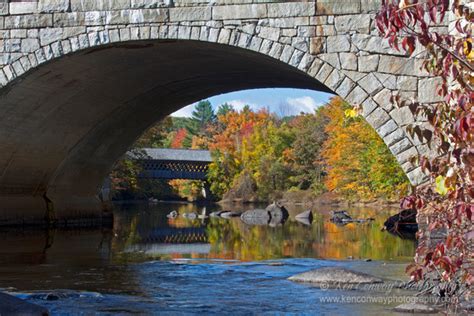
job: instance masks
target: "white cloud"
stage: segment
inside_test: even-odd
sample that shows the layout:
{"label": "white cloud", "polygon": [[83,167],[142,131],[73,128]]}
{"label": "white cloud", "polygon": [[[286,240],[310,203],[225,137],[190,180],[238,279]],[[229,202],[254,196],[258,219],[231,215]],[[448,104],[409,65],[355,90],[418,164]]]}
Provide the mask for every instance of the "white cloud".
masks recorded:
{"label": "white cloud", "polygon": [[243,107],[247,104],[244,101],[240,100],[230,100],[232,101],[227,101],[226,103],[232,106],[235,110],[239,110],[243,109]]}
{"label": "white cloud", "polygon": [[316,102],[312,97],[308,96],[301,96],[303,97],[291,98],[287,98],[286,101],[291,107],[291,112],[295,114],[298,114],[302,112],[307,113],[313,113],[316,108],[322,105],[322,104]]}
{"label": "white cloud", "polygon": [[191,117],[195,106],[195,102],[194,104],[189,105],[171,114],[171,116],[176,117]]}
{"label": "white cloud", "polygon": [[251,109],[256,110],[261,108],[262,107],[258,105],[253,103],[247,102],[243,100],[233,100],[225,102],[232,106],[235,110],[239,111],[243,109],[247,104]]}

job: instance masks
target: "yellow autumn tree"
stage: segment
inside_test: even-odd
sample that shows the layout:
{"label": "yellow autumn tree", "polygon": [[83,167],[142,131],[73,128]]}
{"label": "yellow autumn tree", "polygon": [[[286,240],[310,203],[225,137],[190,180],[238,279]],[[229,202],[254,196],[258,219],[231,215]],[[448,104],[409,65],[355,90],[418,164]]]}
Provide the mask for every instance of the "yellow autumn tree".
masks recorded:
{"label": "yellow autumn tree", "polygon": [[383,141],[373,129],[363,118],[347,114],[351,107],[338,97],[333,97],[322,113],[330,120],[325,128],[327,139],[323,145],[322,156],[327,172],[325,183],[328,190],[336,192],[352,200],[367,200],[379,197],[394,199],[405,193],[408,188],[408,181],[403,171]]}

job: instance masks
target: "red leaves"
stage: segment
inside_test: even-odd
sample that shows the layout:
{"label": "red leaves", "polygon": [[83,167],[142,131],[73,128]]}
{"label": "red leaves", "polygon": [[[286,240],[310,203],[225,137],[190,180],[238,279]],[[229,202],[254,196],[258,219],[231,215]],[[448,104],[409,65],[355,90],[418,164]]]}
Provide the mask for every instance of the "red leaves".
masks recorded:
{"label": "red leaves", "polygon": [[450,68],[452,65],[452,56],[448,54],[443,60],[442,62],[443,64],[443,71],[446,75],[447,74],[450,72]]}
{"label": "red leaves", "polygon": [[431,164],[429,160],[425,157],[421,157],[420,160],[420,165],[423,170],[426,170],[431,171]]}
{"label": "red leaves", "polygon": [[376,19],[376,26],[379,32],[380,33],[384,33],[384,29],[386,28],[386,25],[384,25],[384,21],[383,16],[380,18]]}
{"label": "red leaves", "polygon": [[[431,183],[417,189],[417,193],[403,199],[400,204],[403,209],[415,208],[422,217],[426,215],[428,219],[426,231],[420,231],[420,237],[430,235],[425,233],[442,229],[446,231],[447,237],[445,241],[434,246],[430,245],[429,241],[421,239],[417,250],[416,263],[407,267],[407,271],[416,281],[433,274],[442,282],[452,282],[470,284],[474,283],[473,269],[466,266],[467,262],[474,263],[474,255],[471,248],[474,231],[472,226],[474,207],[472,200],[474,196],[474,149],[472,145],[474,140],[474,101],[474,67],[474,42],[472,34],[474,20],[472,14],[458,1],[439,0],[409,1],[393,0],[384,2],[377,20],[377,27],[392,48],[406,52],[409,57],[413,55],[417,45],[421,45],[429,55],[423,66],[432,76],[441,78],[441,82],[437,88],[437,94],[443,97],[443,102],[431,104],[408,103],[409,107],[416,119],[429,125],[428,128],[415,124],[407,126],[407,132],[413,137],[417,136],[421,143],[426,143],[430,149],[436,149],[439,158],[416,157],[410,161],[419,165],[424,172],[430,175]],[[438,24],[444,20],[449,9],[458,16],[455,25],[456,34],[446,34]],[[437,179],[444,179],[446,194],[437,194]],[[458,288],[444,295],[455,296]],[[396,99],[398,105],[407,103]]]}
{"label": "red leaves", "polygon": [[429,15],[432,22],[436,23],[437,7],[438,6],[434,5],[429,9]]}
{"label": "red leaves", "polygon": [[400,205],[401,209],[420,209],[423,207],[424,203],[422,199],[415,195],[413,195],[405,197],[401,200]]}
{"label": "red leaves", "polygon": [[388,40],[390,46],[394,48],[398,51],[400,51],[398,44],[398,38],[396,34],[394,34],[390,36]]}
{"label": "red leaves", "polygon": [[187,130],[184,128],[180,128],[176,133],[171,142],[171,148],[183,148],[183,143],[187,135]]}
{"label": "red leaves", "polygon": [[457,20],[455,23],[455,27],[458,32],[461,33],[465,33],[465,29],[462,27],[461,20]]}
{"label": "red leaves", "polygon": [[419,280],[423,279],[423,267],[414,263],[408,265],[405,271],[406,271],[406,273],[412,276],[415,281],[419,281]]}
{"label": "red leaves", "polygon": [[415,208],[415,204],[416,198],[415,196],[407,196],[402,199],[400,203],[400,208],[403,209],[408,209]]}
{"label": "red leaves", "polygon": [[439,243],[438,245],[437,243],[436,250],[436,254],[439,256],[444,256],[444,255],[446,252],[446,248],[444,244],[443,243]]}
{"label": "red leaves", "polygon": [[465,212],[466,216],[468,219],[468,220],[472,222],[473,220],[474,209],[474,205],[470,205],[469,207],[466,207]]}
{"label": "red leaves", "polygon": [[459,75],[459,71],[457,67],[453,65],[452,68],[452,74],[453,78],[457,78]]}
{"label": "red leaves", "polygon": [[461,140],[466,141],[470,139],[472,139],[474,123],[474,118],[472,113],[468,113],[467,115],[458,119],[455,124],[455,130],[457,137]]}
{"label": "red leaves", "polygon": [[449,5],[449,0],[441,0],[440,9],[440,21],[443,21],[446,13],[448,9]]}
{"label": "red leaves", "polygon": [[425,11],[423,6],[422,5],[418,5],[415,7],[416,17],[417,21],[421,22],[424,21],[424,15]]}
{"label": "red leaves", "polygon": [[412,55],[415,49],[415,37],[411,36],[407,36],[409,37],[405,37],[402,41],[402,46],[403,48],[408,54],[410,56]]}
{"label": "red leaves", "polygon": [[474,204],[461,203],[455,207],[455,212],[454,214],[456,218],[458,218],[464,216],[468,221],[472,222],[473,218],[474,208]]}
{"label": "red leaves", "polygon": [[453,272],[454,269],[455,271],[455,266],[452,262],[450,258],[447,256],[443,256],[439,258],[433,263],[438,266],[439,266],[447,272],[448,274]]}

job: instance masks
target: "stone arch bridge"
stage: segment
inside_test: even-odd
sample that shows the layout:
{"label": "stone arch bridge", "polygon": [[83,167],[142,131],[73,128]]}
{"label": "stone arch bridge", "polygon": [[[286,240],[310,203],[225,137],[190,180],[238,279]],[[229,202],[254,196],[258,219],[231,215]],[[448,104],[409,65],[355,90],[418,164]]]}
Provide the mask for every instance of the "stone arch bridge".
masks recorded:
{"label": "stone arch bridge", "polygon": [[423,59],[409,58],[391,48],[376,34],[374,17],[381,1],[371,0],[327,0],[286,2],[259,0],[73,0],[4,1],[0,3],[0,221],[7,219],[27,222],[34,219],[50,218],[100,216],[102,207],[95,194],[113,164],[142,133],[155,122],[187,104],[218,94],[244,89],[270,87],[305,88],[335,93],[351,103],[360,105],[365,118],[378,132],[397,159],[414,185],[424,181],[423,174],[408,161],[411,157],[428,150],[426,145],[406,134],[405,127],[415,120],[408,110],[393,107],[389,99],[396,90],[403,96],[426,102],[436,101],[434,91],[436,80],[419,70]]}

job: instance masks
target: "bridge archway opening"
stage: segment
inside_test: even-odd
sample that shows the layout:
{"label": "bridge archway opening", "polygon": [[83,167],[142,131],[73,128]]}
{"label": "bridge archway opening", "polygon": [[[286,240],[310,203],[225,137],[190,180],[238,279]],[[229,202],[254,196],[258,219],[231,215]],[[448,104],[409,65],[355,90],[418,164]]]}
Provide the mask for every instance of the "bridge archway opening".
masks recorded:
{"label": "bridge archway opening", "polygon": [[191,103],[219,94],[246,89],[280,87],[308,89],[332,93],[330,89],[302,71],[288,64],[257,52],[227,45],[189,40],[157,40],[153,41],[139,41],[100,46],[55,59],[26,73],[1,91],[0,119],[1,123],[0,143],[5,154],[1,155],[2,175],[0,179],[1,201],[0,218],[11,218],[10,212],[20,209],[23,218],[38,217],[43,218],[45,210],[53,209],[56,217],[82,217],[86,214],[97,214],[101,209],[96,196],[104,178],[109,172],[114,163],[144,131],[156,122],[175,111]]}

